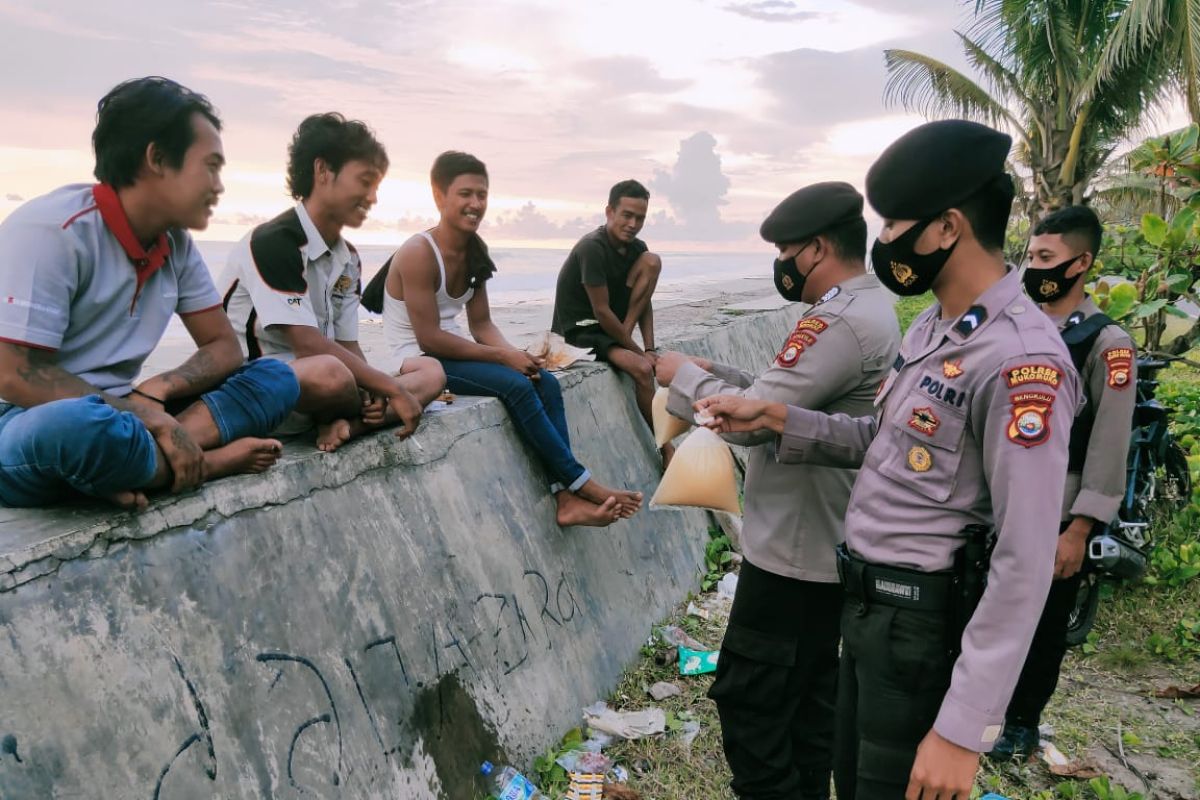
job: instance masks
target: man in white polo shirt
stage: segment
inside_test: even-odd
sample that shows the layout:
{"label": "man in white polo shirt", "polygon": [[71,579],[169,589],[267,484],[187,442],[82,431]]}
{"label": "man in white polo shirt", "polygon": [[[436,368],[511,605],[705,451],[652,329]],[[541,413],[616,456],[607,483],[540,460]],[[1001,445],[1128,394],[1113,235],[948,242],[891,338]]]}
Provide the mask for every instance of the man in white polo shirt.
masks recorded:
{"label": "man in white polo shirt", "polygon": [[[403,423],[398,437],[413,433],[423,409],[445,387],[445,375],[438,361],[427,357],[408,358],[395,376],[369,366],[358,343],[358,312],[361,294],[361,264],[357,251],[341,235],[343,227],[359,228],[364,222],[388,167],[386,151],[366,125],[336,113],[312,114],[300,124],[289,147],[288,187],[297,204],[274,219],[255,228],[231,253],[222,280],[225,306],[247,357],[266,355],[292,362],[302,392],[294,415],[279,433],[298,433],[317,423],[317,447],[330,452],[351,438],[381,425]],[[310,365],[313,357],[325,359],[318,365]]]}
{"label": "man in white polo shirt", "polygon": [[[280,442],[261,437],[285,419],[298,398],[299,386],[289,366],[271,358],[245,364],[205,264],[185,229],[204,229],[223,188],[219,175],[224,162],[217,115],[206,98],[164,78],[144,78],[120,84],[100,101],[93,136],[98,184],[66,186],[22,205],[0,225],[0,506],[42,506],[76,493],[105,498],[127,507],[144,507],[146,490],[168,487],[177,492],[218,476],[266,469],[278,458]],[[198,350],[180,366],[134,385],[143,362],[159,342],[172,314],[180,315]]]}

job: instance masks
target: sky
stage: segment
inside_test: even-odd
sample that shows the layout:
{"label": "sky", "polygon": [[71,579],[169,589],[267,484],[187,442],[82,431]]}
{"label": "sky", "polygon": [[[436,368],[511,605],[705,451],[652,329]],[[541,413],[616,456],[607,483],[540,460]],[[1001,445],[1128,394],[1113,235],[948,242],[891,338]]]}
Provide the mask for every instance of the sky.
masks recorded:
{"label": "sky", "polygon": [[485,4],[450,0],[158,0],[0,0],[0,220],[25,200],[64,184],[93,181],[89,142],[97,99],[122,79],[163,74],[209,96],[224,120],[225,193],[204,239],[233,240],[290,205],[284,181],[286,146],[297,124],[309,113],[336,111],[369,123],[388,150],[391,166],[368,224],[348,238],[363,244],[392,244],[437,221],[427,175],[435,155],[450,148],[471,152],[489,165],[491,196],[483,235],[495,245],[564,247],[601,222],[610,185],[632,176],[652,192],[644,239],[660,249],[758,250],[757,226],[777,202],[814,180],[847,180],[861,189],[867,167],[889,142],[923,120],[883,104],[884,47],[915,49],[968,71],[953,30],[967,28],[973,3],[950,0],[497,0]]}

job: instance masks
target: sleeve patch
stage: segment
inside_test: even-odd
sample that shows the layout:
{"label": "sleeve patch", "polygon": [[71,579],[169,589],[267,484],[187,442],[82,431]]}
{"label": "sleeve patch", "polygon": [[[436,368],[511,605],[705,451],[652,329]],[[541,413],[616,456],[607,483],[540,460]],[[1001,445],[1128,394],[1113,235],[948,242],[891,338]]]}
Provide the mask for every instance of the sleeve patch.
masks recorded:
{"label": "sleeve patch", "polygon": [[779,365],[785,367],[791,367],[795,365],[806,348],[815,345],[818,335],[829,327],[828,323],[818,317],[811,317],[800,320],[784,344],[776,359]]}
{"label": "sleeve patch", "polygon": [[1025,364],[1006,370],[1004,374],[1008,389],[1031,383],[1040,383],[1055,388],[1059,386],[1061,379],[1061,371],[1055,367],[1043,364]]}
{"label": "sleeve patch", "polygon": [[1123,390],[1129,385],[1133,360],[1133,352],[1131,348],[1120,347],[1107,350],[1101,355],[1107,370],[1107,381],[1109,387],[1119,390]]}
{"label": "sleeve patch", "polygon": [[1050,419],[1054,396],[1048,393],[1033,391],[1027,391],[1010,395],[1011,409],[1011,419],[1006,433],[1009,440],[1026,448],[1031,448],[1046,442],[1050,433]]}

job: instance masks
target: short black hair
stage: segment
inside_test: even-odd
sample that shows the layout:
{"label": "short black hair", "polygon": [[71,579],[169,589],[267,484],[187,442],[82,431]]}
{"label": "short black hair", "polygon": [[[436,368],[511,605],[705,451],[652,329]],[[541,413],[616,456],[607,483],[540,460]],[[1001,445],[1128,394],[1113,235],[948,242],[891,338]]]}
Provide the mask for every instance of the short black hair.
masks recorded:
{"label": "short black hair", "polygon": [[837,257],[845,261],[854,262],[865,262],[866,249],[867,223],[860,217],[839,223],[818,233],[817,236],[824,236]]}
{"label": "short black hair", "polygon": [[288,148],[287,185],[293,199],[307,199],[313,191],[315,174],[314,161],[320,157],[335,174],[349,161],[358,160],[371,164],[385,173],[390,163],[385,149],[366,124],[357,120],[347,120],[341,113],[329,112],[310,115],[301,122],[293,136]]}
{"label": "short black hair", "polygon": [[488,180],[488,175],[486,166],[481,160],[470,154],[458,151],[446,151],[437,156],[432,166],[430,175],[431,183],[441,191],[446,192],[455,179],[461,175],[480,175]]}
{"label": "short black hair", "polygon": [[214,107],[206,97],[164,77],[150,76],[121,82],[106,94],[97,105],[96,125],[92,134],[92,144],[95,155],[94,175],[101,182],[117,188],[133,185],[138,177],[148,146],[153,143],[167,165],[176,170],[181,166],[187,151],[195,141],[194,115],[199,114],[208,119],[217,130],[221,130],[221,122]]}
{"label": "short black hair", "polygon": [[626,197],[637,199],[644,199],[648,201],[650,197],[648,190],[638,181],[632,179],[628,179],[615,184],[610,190],[608,201],[608,206],[615,209],[618,205],[621,198]]}
{"label": "short black hair", "polygon": [[1086,206],[1077,205],[1063,208],[1050,214],[1036,224],[1032,235],[1055,234],[1061,235],[1064,239],[1073,239],[1095,258],[1098,254],[1102,242],[1103,226],[1094,211]]}
{"label": "short black hair", "polygon": [[1015,193],[1013,180],[1006,172],[994,177],[980,189],[956,206],[970,224],[975,237],[984,249],[994,251],[1004,249],[1006,233]]}

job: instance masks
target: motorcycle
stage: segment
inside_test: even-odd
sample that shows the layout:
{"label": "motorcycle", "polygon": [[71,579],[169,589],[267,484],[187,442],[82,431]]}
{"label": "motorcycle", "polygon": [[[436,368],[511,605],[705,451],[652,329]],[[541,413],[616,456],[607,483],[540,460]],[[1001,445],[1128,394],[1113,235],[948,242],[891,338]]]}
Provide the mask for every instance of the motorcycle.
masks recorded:
{"label": "motorcycle", "polygon": [[1169,431],[1170,411],[1155,398],[1158,372],[1167,367],[1172,359],[1139,358],[1137,362],[1136,398],[1124,496],[1115,519],[1093,532],[1088,541],[1083,575],[1068,622],[1066,641],[1069,647],[1084,643],[1095,621],[1102,579],[1137,579],[1148,569],[1153,522],[1157,516],[1175,511],[1187,504],[1191,496],[1191,477],[1185,453]]}

